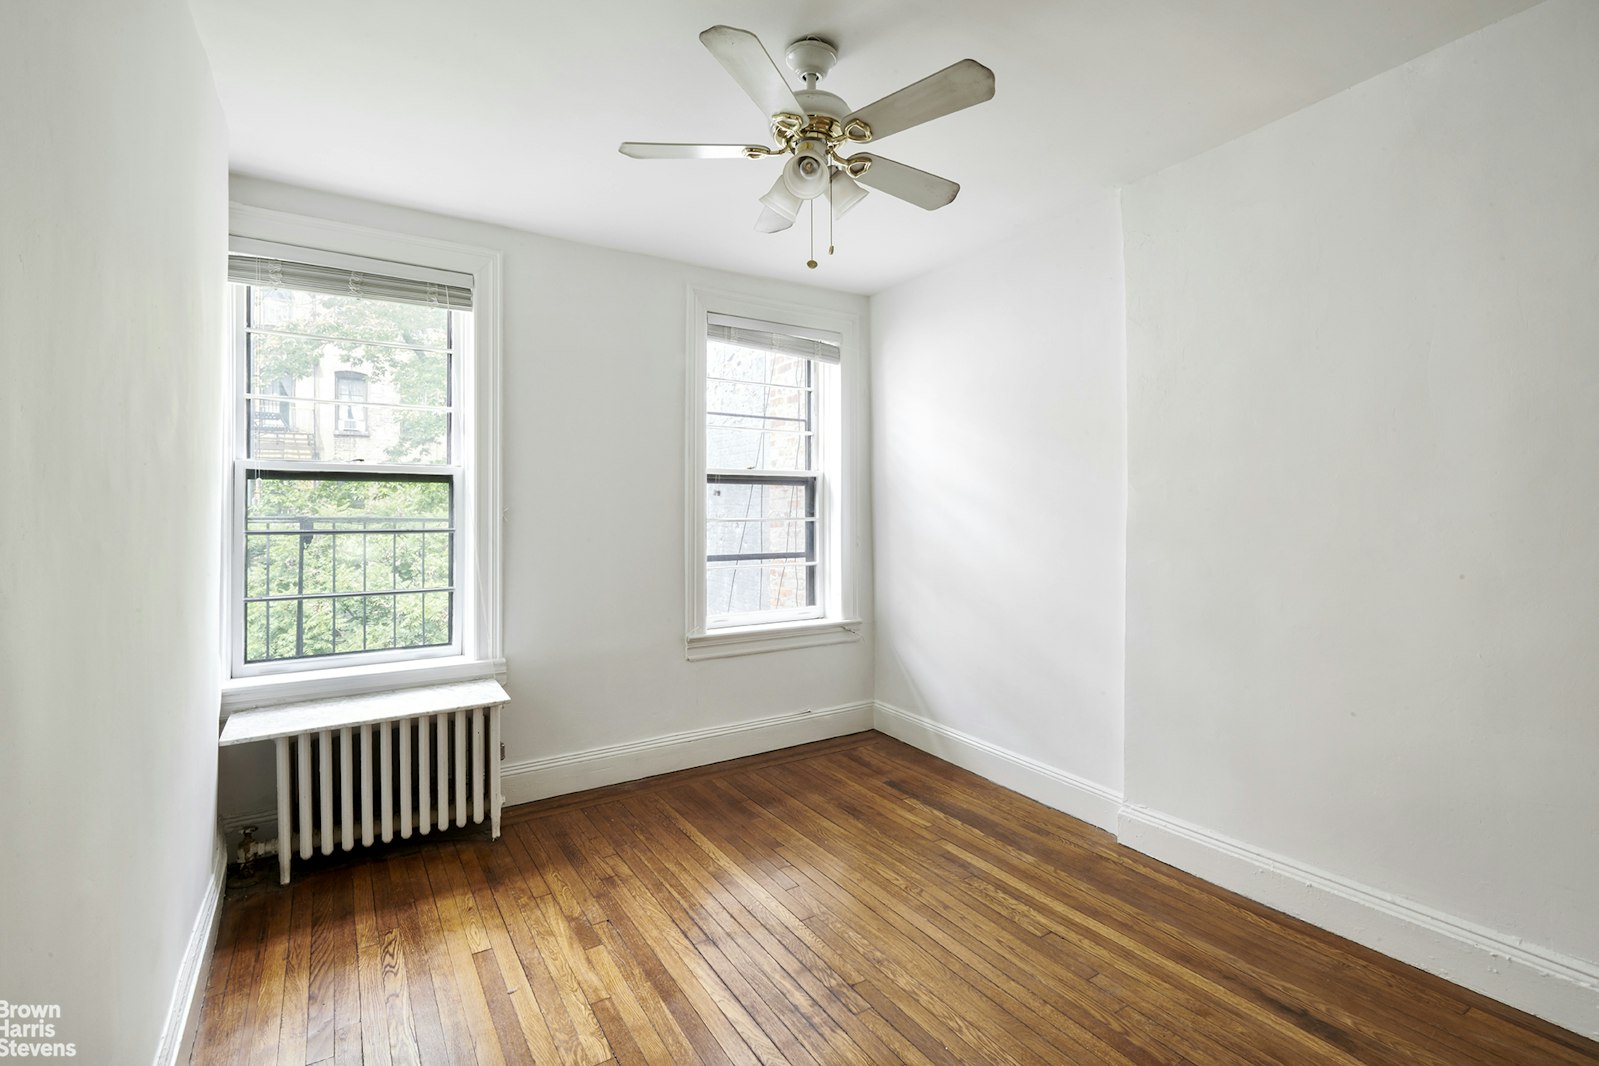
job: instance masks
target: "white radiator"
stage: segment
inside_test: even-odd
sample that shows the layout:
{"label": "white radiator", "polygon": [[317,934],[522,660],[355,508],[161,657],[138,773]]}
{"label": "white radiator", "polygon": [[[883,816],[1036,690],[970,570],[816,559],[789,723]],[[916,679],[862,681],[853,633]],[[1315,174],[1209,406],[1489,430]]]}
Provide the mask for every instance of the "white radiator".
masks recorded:
{"label": "white radiator", "polygon": [[292,854],[308,859],[318,850],[323,854],[400,839],[489,820],[493,838],[499,838],[502,801],[500,775],[500,718],[505,691],[495,682],[475,682],[362,697],[240,712],[231,717],[223,730],[222,745],[271,738],[276,744],[277,830],[280,882],[288,884]]}

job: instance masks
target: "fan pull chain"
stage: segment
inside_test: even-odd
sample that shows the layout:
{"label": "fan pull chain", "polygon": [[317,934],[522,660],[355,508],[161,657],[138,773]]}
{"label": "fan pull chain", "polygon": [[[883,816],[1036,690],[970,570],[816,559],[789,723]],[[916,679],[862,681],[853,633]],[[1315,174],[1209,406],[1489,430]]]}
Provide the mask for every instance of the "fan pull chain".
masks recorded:
{"label": "fan pull chain", "polygon": [[815,238],[814,197],[808,201],[809,206],[810,256],[806,264],[808,268],[815,269],[818,265],[815,259]]}

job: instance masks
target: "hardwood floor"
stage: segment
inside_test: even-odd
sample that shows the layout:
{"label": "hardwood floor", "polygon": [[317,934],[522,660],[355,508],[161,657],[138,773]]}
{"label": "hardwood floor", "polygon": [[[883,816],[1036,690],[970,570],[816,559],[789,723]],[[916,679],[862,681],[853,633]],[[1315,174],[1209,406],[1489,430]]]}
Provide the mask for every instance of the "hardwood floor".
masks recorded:
{"label": "hardwood floor", "polygon": [[843,1063],[1599,1064],[1599,1045],[1248,901],[1116,845],[1109,836],[879,734],[868,733],[508,810],[501,842],[476,835],[382,849],[360,858],[297,865],[296,882],[230,888],[192,1060],[196,1064]]}

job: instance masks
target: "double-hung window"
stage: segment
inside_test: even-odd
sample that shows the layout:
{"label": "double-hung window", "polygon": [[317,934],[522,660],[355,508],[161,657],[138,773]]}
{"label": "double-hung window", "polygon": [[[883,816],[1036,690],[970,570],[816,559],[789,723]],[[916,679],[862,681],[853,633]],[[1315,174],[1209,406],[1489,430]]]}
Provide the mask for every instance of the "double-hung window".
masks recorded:
{"label": "double-hung window", "polygon": [[696,335],[692,341],[696,382],[690,407],[692,468],[689,655],[698,658],[854,638],[853,587],[847,569],[851,554],[845,542],[852,493],[846,464],[844,350],[853,321],[809,321],[797,308],[757,318],[746,302],[696,293],[694,313]]}
{"label": "double-hung window", "polygon": [[461,273],[237,239],[229,260],[235,409],[231,499],[229,637],[234,678],[482,654],[481,641],[470,641],[469,575],[477,570],[470,509],[474,491],[468,373],[474,353],[474,277]]}

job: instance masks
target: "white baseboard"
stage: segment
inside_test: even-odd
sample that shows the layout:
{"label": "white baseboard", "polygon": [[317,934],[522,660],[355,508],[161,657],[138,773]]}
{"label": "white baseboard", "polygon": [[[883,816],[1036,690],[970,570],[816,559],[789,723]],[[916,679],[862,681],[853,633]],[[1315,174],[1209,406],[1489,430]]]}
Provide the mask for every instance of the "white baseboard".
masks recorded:
{"label": "white baseboard", "polygon": [[184,953],[168,1010],[167,1020],[154,1061],[154,1066],[181,1066],[189,1061],[198,1022],[209,969],[220,923],[222,897],[226,881],[227,849],[219,836],[214,843],[212,871]]}
{"label": "white baseboard", "polygon": [[502,765],[501,775],[506,807],[548,798],[863,731],[873,728],[873,703],[863,702],[684,732],[557,756]]}
{"label": "white baseboard", "polygon": [[1114,833],[1123,796],[1103,786],[892,705],[877,701],[874,715],[875,727],[882,732],[1055,809]]}
{"label": "white baseboard", "polygon": [[1121,809],[1117,831],[1120,843],[1230,890],[1590,1038],[1599,1039],[1599,965],[1509,936],[1383,891],[1298,862],[1149,809],[1130,805]]}

